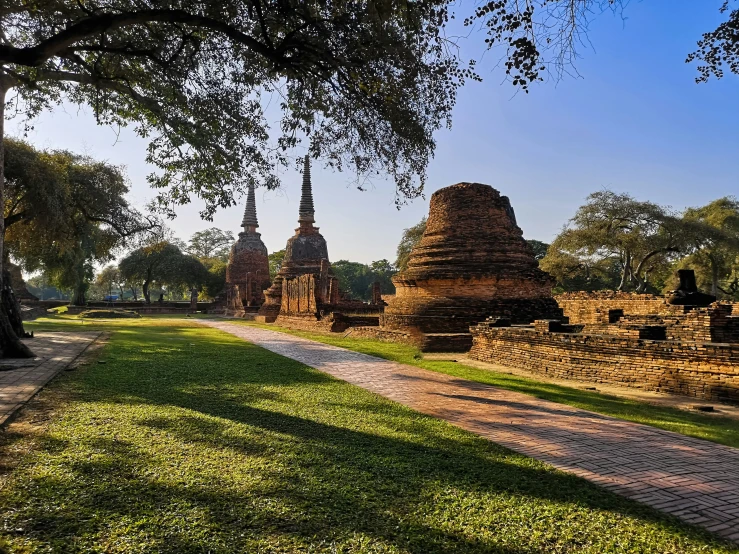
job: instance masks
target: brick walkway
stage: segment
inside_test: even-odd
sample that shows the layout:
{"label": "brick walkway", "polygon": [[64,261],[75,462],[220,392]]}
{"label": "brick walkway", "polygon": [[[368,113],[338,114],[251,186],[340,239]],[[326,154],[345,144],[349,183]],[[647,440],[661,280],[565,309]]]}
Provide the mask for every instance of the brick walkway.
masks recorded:
{"label": "brick walkway", "polygon": [[87,348],[102,333],[93,332],[56,333],[47,332],[37,334],[34,339],[24,340],[38,357],[34,359],[20,360],[0,360],[0,427],[21,407],[29,400],[59,372],[65,368]]}
{"label": "brick walkway", "polygon": [[278,354],[288,357],[419,411],[448,421],[511,449],[587,479],[615,492],[704,527],[724,537],[739,542],[739,450],[729,447],[539,399],[529,396],[393,362],[269,330],[218,321],[200,320],[203,324],[220,329]]}

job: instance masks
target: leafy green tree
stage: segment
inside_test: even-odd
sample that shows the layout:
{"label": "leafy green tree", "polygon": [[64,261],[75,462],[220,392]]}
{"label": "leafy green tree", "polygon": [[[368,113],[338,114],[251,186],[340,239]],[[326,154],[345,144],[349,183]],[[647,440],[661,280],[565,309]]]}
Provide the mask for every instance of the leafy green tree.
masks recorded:
{"label": "leafy green tree", "polygon": [[540,261],[540,268],[551,275],[557,280],[554,289],[555,293],[578,291],[615,290],[619,285],[622,269],[619,261],[616,257],[594,258],[585,256],[579,257],[561,249],[556,248],[549,248],[547,254]]}
{"label": "leafy green tree", "polygon": [[[425,181],[424,169],[434,149],[432,133],[449,121],[459,85],[474,72],[463,67],[441,31],[448,16],[445,1],[394,3],[275,2],[271,0],[206,4],[184,1],[170,6],[149,0],[84,3],[54,1],[32,5],[13,0],[0,13],[2,32],[0,55],[0,91],[12,90],[32,115],[63,99],[90,106],[100,123],[135,123],[138,133],[152,140],[147,160],[160,170],[149,179],[161,192],[162,205],[187,203],[194,194],[206,201],[205,216],[211,217],[216,207],[232,205],[235,191],[245,191],[248,184],[279,186],[276,166],[289,163],[284,152],[309,134],[312,154],[327,158],[335,168],[349,167],[363,174],[381,168],[395,179],[401,196],[416,196],[421,190],[413,180]],[[282,119],[277,136],[271,136],[259,97],[280,88]]]}
{"label": "leafy green tree", "polygon": [[390,278],[398,271],[385,259],[374,262],[370,265],[344,260],[340,260],[332,264],[332,269],[339,281],[339,286],[341,290],[357,300],[367,301],[371,299],[373,283],[379,280],[382,294],[394,293],[394,286]]}
{"label": "leafy green tree", "polygon": [[208,229],[194,233],[188,242],[187,252],[200,260],[216,258],[227,263],[231,246],[235,240],[232,231],[224,231],[217,228],[213,227]]}
{"label": "leafy green tree", "polygon": [[344,260],[339,260],[331,264],[332,269],[339,282],[339,287],[343,292],[348,293],[351,297],[362,300],[368,300],[371,286],[374,281],[374,276],[369,266],[361,263]]}
{"label": "leafy green tree", "polygon": [[626,194],[618,194],[604,189],[590,195],[565,228],[556,238],[541,261],[541,268],[555,276],[562,287],[581,286],[588,290],[612,284],[613,270],[617,268],[620,274],[616,288],[620,290],[630,289],[641,292],[662,290],[668,282],[673,264],[685,256],[730,243],[735,239],[722,227],[713,225],[689,211],[684,214],[676,214],[652,202],[638,201]]}
{"label": "leafy green tree", "polygon": [[[571,255],[588,267],[595,267],[600,264],[619,263],[621,270],[621,277],[617,289],[622,290],[630,287],[638,291],[645,291],[650,287],[649,276],[682,251],[690,248],[692,236],[698,225],[687,224],[678,216],[651,202],[638,201],[626,194],[618,194],[604,189],[589,195],[586,204],[580,207],[567,226],[553,242],[549,250],[552,254],[561,257],[562,253]],[[542,267],[551,267],[555,264],[545,262],[549,254],[542,261]]]}
{"label": "leafy green tree", "polygon": [[285,254],[285,249],[283,249],[272,253],[268,255],[270,278],[271,281],[275,281],[274,280],[281,267]]}
{"label": "leafy green tree", "polygon": [[543,242],[538,240],[532,239],[525,240],[533,252],[534,257],[537,261],[541,261],[547,253],[548,247],[549,249],[549,244]]}
{"label": "leafy green tree", "polygon": [[65,291],[60,290],[51,284],[51,279],[43,271],[42,273],[29,278],[26,282],[29,291],[41,300],[57,299],[60,300],[69,300],[69,294]]}
{"label": "leafy green tree", "polygon": [[170,292],[184,297],[188,292],[197,299],[197,291],[203,287],[209,280],[210,274],[203,264],[194,256],[179,253],[178,255],[172,255],[164,258],[158,270],[158,279],[159,284],[164,286]]}
{"label": "leafy green tree", "polygon": [[51,242],[59,228],[67,225],[68,201],[68,187],[65,179],[66,175],[65,160],[50,152],[41,151],[21,140],[6,138],[5,143],[4,171],[5,175],[5,208],[4,229],[8,230],[12,226],[22,223],[31,226],[38,242]]}
{"label": "leafy green tree", "polygon": [[161,283],[165,282],[169,276],[167,270],[173,266],[167,264],[168,260],[182,256],[182,253],[178,247],[166,242],[158,242],[153,244],[139,248],[130,253],[120,261],[119,266],[122,278],[128,281],[136,281],[141,283],[143,296],[147,304],[151,304],[150,287],[154,281]]}
{"label": "leafy green tree", "polygon": [[425,216],[420,222],[413,226],[404,230],[399,244],[397,248],[395,265],[400,272],[404,271],[406,269],[412,249],[421,239],[426,228],[427,219]]}
{"label": "leafy green tree", "polygon": [[74,289],[73,302],[80,305],[84,304],[96,264],[110,261],[127,240],[138,234],[158,226],[157,221],[132,209],[125,198],[129,190],[126,177],[121,168],[65,151],[38,151],[19,141],[9,141],[7,168],[11,177],[6,188],[5,253],[20,261],[27,271],[44,269],[59,287]]}
{"label": "leafy green tree", "polygon": [[398,272],[397,268],[391,264],[388,260],[382,259],[371,263],[370,268],[374,278],[372,282],[377,281],[380,283],[380,289],[382,294],[392,294],[396,291],[391,279]]}
{"label": "leafy green tree", "polygon": [[103,290],[107,296],[112,296],[114,288],[115,289],[120,292],[120,299],[123,299],[124,292],[123,288],[124,286],[118,266],[111,264],[104,267],[95,277],[95,284]]}
{"label": "leafy green tree", "polygon": [[201,260],[208,273],[208,277],[203,287],[203,293],[204,297],[211,300],[224,291],[225,287],[227,263],[221,260],[214,258]]}
{"label": "leafy green tree", "polygon": [[724,295],[733,296],[734,292],[732,285],[736,278],[737,259],[739,255],[739,201],[732,197],[725,197],[716,200],[700,208],[690,208],[685,211],[684,216],[687,220],[702,223],[718,231],[718,233],[701,235],[696,242],[694,251],[682,261],[681,265],[695,269],[699,283],[707,286],[714,296]]}

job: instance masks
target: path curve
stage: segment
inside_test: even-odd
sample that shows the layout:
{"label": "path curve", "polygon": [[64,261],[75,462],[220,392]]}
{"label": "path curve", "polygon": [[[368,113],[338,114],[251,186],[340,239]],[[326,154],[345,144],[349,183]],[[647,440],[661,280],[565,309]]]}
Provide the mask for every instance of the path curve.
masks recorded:
{"label": "path curve", "polygon": [[726,446],[540,399],[531,396],[398,363],[266,329],[213,320],[199,320],[203,324],[222,330],[273,352],[292,359],[426,414],[442,419],[506,447],[592,481],[612,491],[704,527],[721,536],[739,543],[739,449]]}

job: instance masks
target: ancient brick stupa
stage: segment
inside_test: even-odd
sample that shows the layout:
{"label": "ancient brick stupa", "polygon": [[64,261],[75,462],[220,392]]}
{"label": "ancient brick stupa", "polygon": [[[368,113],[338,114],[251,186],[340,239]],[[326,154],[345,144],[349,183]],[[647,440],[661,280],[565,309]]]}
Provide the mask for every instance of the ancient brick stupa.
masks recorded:
{"label": "ancient brick stupa", "polygon": [[304,168],[298,221],[299,225],[294,234],[287,242],[281,267],[272,285],[265,293],[265,302],[259,310],[259,321],[273,322],[280,313],[283,285],[283,280],[306,274],[320,274],[323,265],[323,272],[327,273],[328,263],[328,254],[326,241],[319,232],[319,228],[314,226],[315,220],[315,212],[313,203],[309,156],[305,155]]}
{"label": "ancient brick stupa", "polygon": [[529,323],[537,319],[561,318],[562,314],[551,294],[553,279],[541,270],[517,223],[509,199],[488,185],[473,183],[461,183],[438,190],[432,195],[426,229],[420,241],[412,250],[407,269],[393,278],[397,293],[390,299],[381,320],[384,329],[430,333],[469,333],[469,327],[491,316],[507,317],[514,323]]}
{"label": "ancient brick stupa", "polygon": [[267,249],[261,239],[261,235],[255,230],[259,227],[256,211],[255,192],[252,184],[248,191],[246,206],[241,226],[245,229],[239,233],[238,239],[231,248],[226,274],[227,313],[238,313],[249,307],[255,307],[260,305],[265,301],[263,292],[270,284],[268,254]]}

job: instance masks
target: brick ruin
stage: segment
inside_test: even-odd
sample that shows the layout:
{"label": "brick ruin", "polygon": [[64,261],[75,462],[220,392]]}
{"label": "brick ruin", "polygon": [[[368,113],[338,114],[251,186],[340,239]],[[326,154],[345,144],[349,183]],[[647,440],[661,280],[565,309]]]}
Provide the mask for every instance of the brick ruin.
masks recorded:
{"label": "brick ruin", "polygon": [[707,306],[675,305],[668,298],[654,295],[613,292],[569,293],[556,297],[566,317],[561,320],[540,320],[526,326],[512,325],[510,320],[492,319],[472,327],[473,345],[469,355],[473,359],[518,367],[553,377],[585,380],[724,401],[739,401],[739,303],[714,302]]}
{"label": "brick ruin", "polygon": [[[401,337],[421,346],[426,351],[467,351],[473,341],[468,328],[491,315],[506,316],[516,323],[528,323],[536,319],[562,317],[562,313],[551,294],[553,279],[541,270],[517,223],[509,199],[488,185],[476,183],[461,183],[438,190],[432,195],[426,229],[420,241],[412,250],[406,270],[393,278],[396,296],[384,296],[388,304],[379,320],[388,340],[396,340]],[[358,332],[378,337],[377,329]]]}
{"label": "brick ruin", "polygon": [[[360,314],[376,312],[381,306],[351,300],[339,291],[338,281],[331,269],[326,241],[315,225],[315,212],[312,195],[309,157],[305,156],[298,221],[300,226],[295,230],[295,235],[288,240],[283,261],[274,281],[265,294],[265,301],[259,310],[256,320],[269,323],[274,322],[280,325],[307,330],[342,331],[351,326],[359,324],[372,326],[378,324],[378,318]],[[355,315],[342,315],[347,312]]]}
{"label": "brick ruin", "polygon": [[250,185],[243,219],[241,225],[244,230],[239,233],[238,239],[231,248],[226,273],[226,315],[243,315],[248,311],[253,311],[263,304],[264,300],[263,290],[270,286],[268,253],[260,234],[256,230],[259,226],[257,218],[254,186]]}
{"label": "brick ruin", "polygon": [[258,320],[310,331],[344,331],[352,326],[352,335],[415,345],[423,351],[467,352],[474,359],[522,368],[554,377],[601,382],[718,400],[739,401],[739,305],[719,301],[696,290],[693,272],[681,271],[681,286],[670,297],[619,292],[569,293],[552,297],[553,278],[541,271],[518,226],[509,199],[485,184],[460,183],[433,193],[425,233],[411,253],[407,269],[393,278],[397,294],[382,296],[378,285],[374,286],[371,304],[353,301],[342,295],[330,266],[327,245],[315,224],[309,161],[306,156],[299,213],[299,226],[287,243],[284,261],[273,284],[260,296],[261,275],[268,275],[267,253],[256,230],[256,211],[248,200],[243,224],[245,231],[234,246],[228,272],[229,307],[261,303]]}

